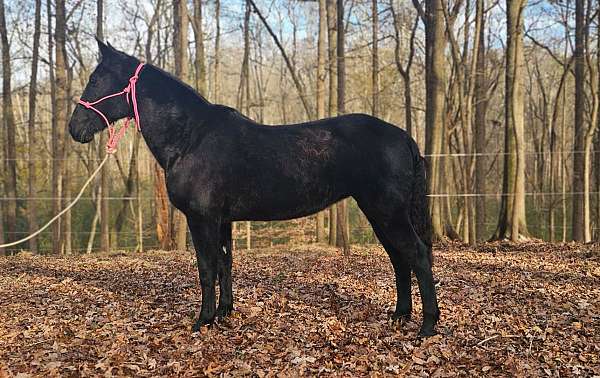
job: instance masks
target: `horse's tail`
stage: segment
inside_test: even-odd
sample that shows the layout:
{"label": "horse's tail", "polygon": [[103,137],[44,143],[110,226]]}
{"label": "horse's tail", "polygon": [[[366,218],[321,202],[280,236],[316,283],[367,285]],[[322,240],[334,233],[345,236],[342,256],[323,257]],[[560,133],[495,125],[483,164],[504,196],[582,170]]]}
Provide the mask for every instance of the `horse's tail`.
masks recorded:
{"label": "horse's tail", "polygon": [[412,195],[412,203],[410,215],[413,226],[418,236],[427,248],[430,265],[433,265],[432,244],[432,225],[429,210],[429,200],[427,194],[426,161],[417,151],[416,157]]}

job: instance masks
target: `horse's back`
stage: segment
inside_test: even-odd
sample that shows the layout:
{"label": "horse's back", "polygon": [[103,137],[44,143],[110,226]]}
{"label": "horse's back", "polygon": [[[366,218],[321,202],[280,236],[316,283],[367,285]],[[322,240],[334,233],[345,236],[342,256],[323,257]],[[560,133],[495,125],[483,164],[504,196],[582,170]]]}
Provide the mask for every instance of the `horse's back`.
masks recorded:
{"label": "horse's back", "polygon": [[419,153],[416,143],[403,129],[372,116],[358,113],[295,124],[267,126],[257,123],[235,111],[229,114],[232,122],[223,128],[231,141],[231,153],[237,155],[246,169],[251,163],[258,167],[272,167],[271,173],[278,173],[277,165],[281,166],[285,173],[308,178],[317,174],[326,175],[337,182],[353,184],[352,181],[377,180],[390,174],[399,175],[412,172],[413,164]]}

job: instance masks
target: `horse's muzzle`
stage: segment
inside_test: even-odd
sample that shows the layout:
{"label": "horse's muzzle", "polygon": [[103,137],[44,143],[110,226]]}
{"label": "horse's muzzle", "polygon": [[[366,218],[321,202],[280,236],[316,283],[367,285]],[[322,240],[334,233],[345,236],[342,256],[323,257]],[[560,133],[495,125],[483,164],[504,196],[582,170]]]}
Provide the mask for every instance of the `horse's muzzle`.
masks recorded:
{"label": "horse's muzzle", "polygon": [[82,127],[78,127],[74,122],[70,122],[69,127],[69,132],[72,138],[76,141],[83,144],[91,142],[94,138],[94,133],[86,130],[86,129]]}

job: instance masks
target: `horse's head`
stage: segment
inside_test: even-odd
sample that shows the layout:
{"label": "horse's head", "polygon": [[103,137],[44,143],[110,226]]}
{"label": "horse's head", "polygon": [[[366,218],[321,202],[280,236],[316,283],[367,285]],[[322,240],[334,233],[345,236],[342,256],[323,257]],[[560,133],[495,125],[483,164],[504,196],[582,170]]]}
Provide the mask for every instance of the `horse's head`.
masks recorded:
{"label": "horse's head", "polygon": [[[128,81],[139,63],[137,59],[115,49],[110,45],[97,40],[101,59],[91,76],[81,96],[82,101],[93,102],[103,97],[120,91],[128,85]],[[93,140],[94,134],[105,129],[107,125],[99,114],[78,103],[73,112],[69,125],[69,131],[73,139],[81,143],[87,143]],[[124,96],[116,96],[93,106],[104,114],[110,123],[132,115],[132,111]]]}

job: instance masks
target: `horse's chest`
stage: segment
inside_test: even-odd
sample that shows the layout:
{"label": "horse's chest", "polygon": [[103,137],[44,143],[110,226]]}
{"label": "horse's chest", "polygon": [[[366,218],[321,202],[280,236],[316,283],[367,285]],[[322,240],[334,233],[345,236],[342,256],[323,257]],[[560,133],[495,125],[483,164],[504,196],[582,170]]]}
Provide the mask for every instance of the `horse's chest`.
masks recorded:
{"label": "horse's chest", "polygon": [[201,169],[197,166],[190,166],[181,164],[166,172],[167,193],[172,204],[180,210],[187,214],[188,213],[203,211],[219,202],[217,195],[223,191],[216,189],[220,180],[213,171],[209,169]]}

